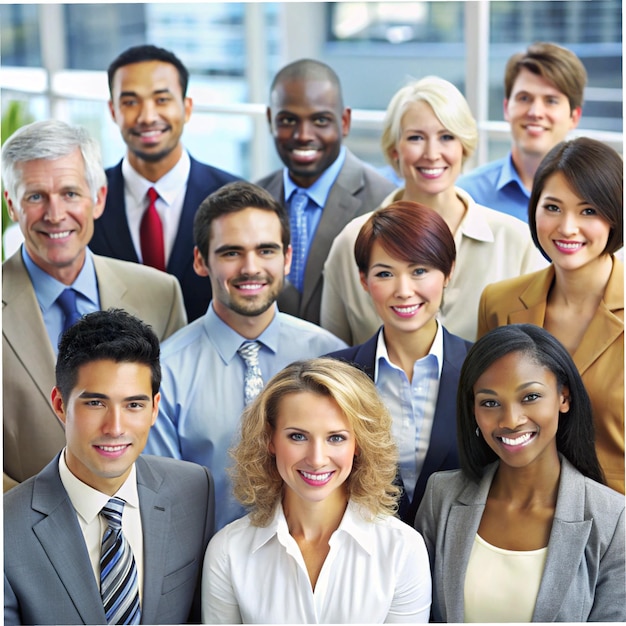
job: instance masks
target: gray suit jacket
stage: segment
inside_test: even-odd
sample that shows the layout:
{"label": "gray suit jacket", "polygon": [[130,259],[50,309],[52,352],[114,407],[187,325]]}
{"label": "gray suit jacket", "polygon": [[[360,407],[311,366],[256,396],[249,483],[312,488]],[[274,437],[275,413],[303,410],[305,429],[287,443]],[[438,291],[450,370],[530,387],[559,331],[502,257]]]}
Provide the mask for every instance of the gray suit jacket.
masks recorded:
{"label": "gray suit jacket", "polygon": [[[561,475],[555,515],[549,540],[547,557],[533,616],[533,622],[575,622],[598,621],[620,622],[626,620],[624,496],[583,476],[565,459],[561,456]],[[438,622],[464,622],[464,579],[475,535],[478,529],[497,464],[487,467],[480,483],[473,482],[460,470],[435,473],[430,478],[415,521],[415,528],[423,535],[430,557],[433,585],[432,620]]]}
{"label": "gray suit jacket", "polygon": [[[75,511],[58,475],[58,455],[42,472],[4,495],[4,624],[107,624],[99,589]],[[199,465],[159,457],[141,456],[136,461],[138,490],[144,546],[144,577],[141,622],[145,624],[181,624],[192,618],[199,619],[199,582],[205,550],[213,533],[214,515],[213,486],[209,471]]]}
{"label": "gray suit jacket", "polygon": [[[305,271],[303,290],[302,295],[287,281],[278,301],[279,309],[283,312],[296,316],[319,325],[323,275],[323,267],[333,241],[346,224],[354,218],[377,208],[388,194],[394,189],[395,185],[359,159],[348,150],[344,164],[330,192],[318,227],[311,245]],[[283,179],[283,170],[281,169],[258,181],[258,185],[264,188],[281,203],[285,203]]]}
{"label": "gray suit jacket", "polygon": [[[33,287],[19,250],[2,265],[3,408],[3,448],[4,490],[36,474],[61,450],[65,443],[64,431],[51,407],[50,393],[55,383],[55,355],[47,333]],[[163,340],[187,323],[180,287],[175,277],[144,266],[93,255],[102,309],[117,307],[126,310],[151,325],[159,339]]]}

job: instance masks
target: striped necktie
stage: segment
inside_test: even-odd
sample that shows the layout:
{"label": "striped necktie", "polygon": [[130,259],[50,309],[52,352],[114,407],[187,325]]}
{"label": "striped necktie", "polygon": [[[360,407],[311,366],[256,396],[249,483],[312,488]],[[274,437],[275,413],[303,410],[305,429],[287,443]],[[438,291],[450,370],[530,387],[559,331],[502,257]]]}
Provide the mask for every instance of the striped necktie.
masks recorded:
{"label": "striped necktie", "polygon": [[138,588],[138,577],[137,570],[131,547],[122,531],[122,514],[125,503],[122,499],[114,497],[110,499],[100,512],[108,524],[102,542],[100,564],[100,590],[108,624],[139,624],[141,616]]}
{"label": "striped necktie", "polygon": [[254,400],[264,386],[258,358],[259,352],[261,345],[259,341],[244,341],[237,351],[245,362],[244,393],[245,406]]}

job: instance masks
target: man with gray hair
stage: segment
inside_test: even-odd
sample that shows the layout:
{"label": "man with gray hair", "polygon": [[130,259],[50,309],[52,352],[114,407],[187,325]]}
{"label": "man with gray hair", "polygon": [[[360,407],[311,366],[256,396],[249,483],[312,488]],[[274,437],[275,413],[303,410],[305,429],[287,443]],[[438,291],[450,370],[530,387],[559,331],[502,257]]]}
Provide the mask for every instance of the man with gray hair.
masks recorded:
{"label": "man with gray hair", "polygon": [[135,264],[93,255],[87,247],[94,231],[94,222],[103,212],[107,191],[106,179],[97,142],[83,129],[59,121],[49,120],[32,123],[15,132],[4,144],[1,155],[5,198],[11,218],[19,224],[25,243],[2,266],[3,334],[3,471],[4,491],[40,471],[61,449],[65,442],[64,432],[49,402],[50,391],[54,385],[54,368],[59,335],[85,313],[112,307],[124,309],[150,325],[161,341],[187,323],[180,286],[175,278],[163,272]]}

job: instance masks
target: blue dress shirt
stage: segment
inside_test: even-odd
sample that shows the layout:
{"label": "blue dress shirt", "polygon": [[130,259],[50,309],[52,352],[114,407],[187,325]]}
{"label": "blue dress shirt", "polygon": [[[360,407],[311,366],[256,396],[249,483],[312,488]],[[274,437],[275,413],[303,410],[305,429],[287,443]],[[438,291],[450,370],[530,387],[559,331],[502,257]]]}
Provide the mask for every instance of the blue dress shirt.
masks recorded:
{"label": "blue dress shirt", "polygon": [[[231,485],[225,470],[232,463],[228,453],[239,425],[239,418],[244,408],[244,382],[245,364],[237,350],[245,339],[221,320],[215,312],[211,303],[205,315],[177,332],[162,344],[161,361],[162,368],[161,399],[158,418],[150,433],[144,452],[195,462],[210,469],[214,478],[216,498],[216,530],[244,515],[245,511],[232,495]],[[276,309],[276,314],[270,324],[257,339],[262,345],[258,355],[264,382],[293,361],[315,357],[346,347],[344,342],[318,326],[280,312]]]}
{"label": "blue dress shirt", "polygon": [[[307,235],[306,258],[308,258],[309,251],[322,215],[329,194],[343,166],[346,156],[346,147],[342,146],[338,156],[334,162],[325,170],[317,181],[307,188],[302,190],[308,197],[308,204],[305,210],[305,214],[307,219]],[[283,179],[285,198],[285,206],[289,208],[293,196],[299,188],[290,178],[288,169],[284,167],[283,174]],[[292,233],[292,239],[294,239],[294,234]]]}
{"label": "blue dress shirt", "polygon": [[525,187],[513,164],[511,153],[506,157],[483,165],[460,177],[457,181],[456,185],[468,192],[474,201],[479,204],[516,217],[522,221],[528,224],[528,204],[530,197],[530,192]]}
{"label": "blue dress shirt", "polygon": [[22,245],[22,257],[31,280],[47,332],[51,342],[55,355],[58,353],[58,341],[63,328],[64,316],[62,309],[56,301],[61,292],[69,286],[76,291],[77,299],[77,309],[81,315],[100,310],[100,303],[96,273],[91,252],[87,248],[84,265],[75,281],[70,285],[65,285],[37,266],[26,251],[26,247]]}
{"label": "blue dress shirt", "polygon": [[383,331],[379,331],[376,355],[374,379],[378,391],[392,417],[392,431],[399,453],[398,467],[409,501],[413,500],[416,483],[424,464],[430,441],[438,396],[443,363],[443,333],[441,324],[437,323],[437,331],[428,355],[414,362],[412,381],[408,379],[404,370],[391,362],[389,358]]}

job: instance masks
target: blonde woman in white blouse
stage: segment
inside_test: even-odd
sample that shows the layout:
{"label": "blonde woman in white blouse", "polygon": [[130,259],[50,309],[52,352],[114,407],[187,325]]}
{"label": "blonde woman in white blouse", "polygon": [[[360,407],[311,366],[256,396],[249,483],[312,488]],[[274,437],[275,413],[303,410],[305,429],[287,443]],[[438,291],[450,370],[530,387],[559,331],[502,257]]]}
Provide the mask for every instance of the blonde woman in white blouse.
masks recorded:
{"label": "blonde woman in white blouse", "polygon": [[347,623],[428,622],[431,600],[431,584],[428,557],[421,535],[393,516],[399,489],[393,485],[397,464],[396,449],[391,436],[391,420],[370,379],[354,367],[327,357],[294,363],[276,375],[243,414],[240,442],[234,449],[233,485],[236,497],[251,510],[247,516],[226,526],[211,540],[205,557],[202,584],[202,618],[204,623]]}

